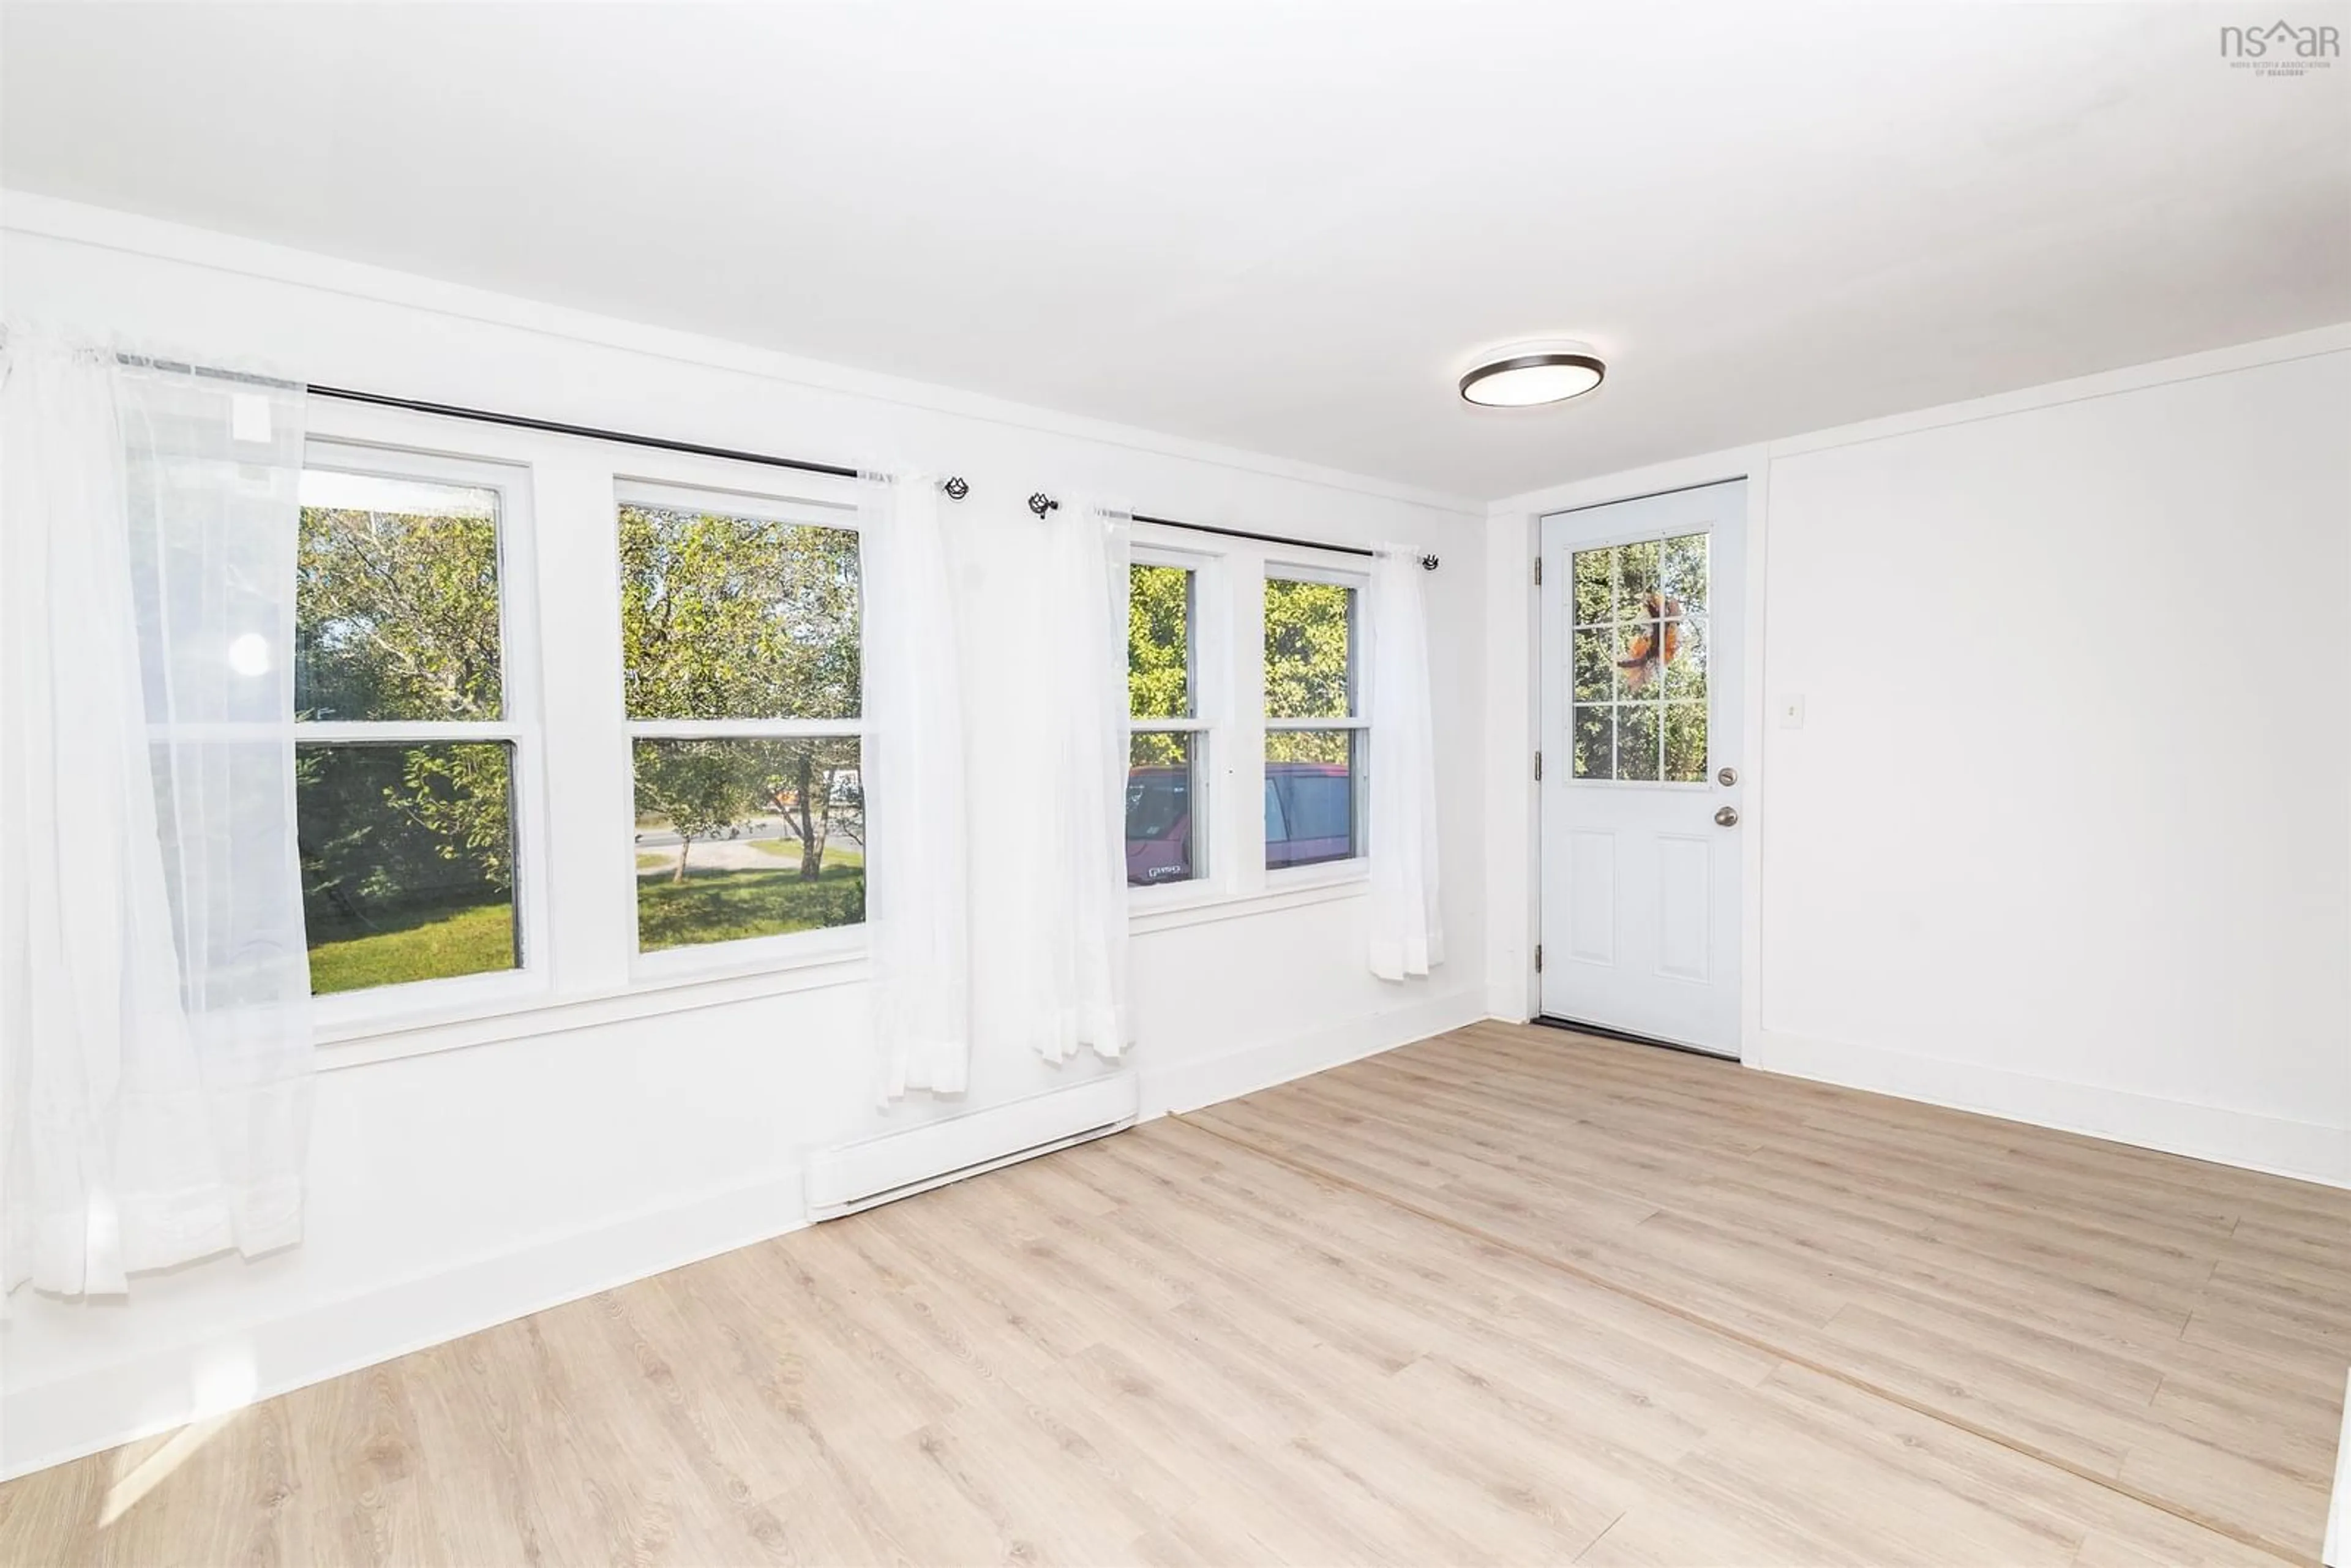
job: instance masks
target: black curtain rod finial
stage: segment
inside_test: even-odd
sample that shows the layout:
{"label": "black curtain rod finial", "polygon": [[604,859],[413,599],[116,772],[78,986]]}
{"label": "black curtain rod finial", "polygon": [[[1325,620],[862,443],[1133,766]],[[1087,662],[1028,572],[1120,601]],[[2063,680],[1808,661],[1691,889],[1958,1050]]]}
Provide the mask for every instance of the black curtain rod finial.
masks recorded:
{"label": "black curtain rod finial", "polygon": [[1434,572],[1439,569],[1440,561],[1439,557],[1432,553],[1419,556],[1419,562],[1425,570]]}
{"label": "black curtain rod finial", "polygon": [[1028,500],[1029,509],[1041,520],[1051,511],[1059,509],[1061,503],[1055,498],[1040,492],[1031,494]]}
{"label": "black curtain rod finial", "polygon": [[946,477],[939,486],[950,500],[958,501],[965,499],[970,492],[970,486],[967,479],[959,476]]}

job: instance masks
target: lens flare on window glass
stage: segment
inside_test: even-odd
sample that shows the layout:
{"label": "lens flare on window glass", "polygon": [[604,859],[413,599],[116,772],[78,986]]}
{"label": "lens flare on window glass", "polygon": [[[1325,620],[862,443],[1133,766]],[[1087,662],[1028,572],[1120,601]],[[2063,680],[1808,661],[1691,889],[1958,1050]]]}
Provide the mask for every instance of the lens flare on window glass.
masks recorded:
{"label": "lens flare on window glass", "polygon": [[273,664],[267,640],[256,633],[245,633],[232,640],[227,650],[228,664],[232,671],[239,675],[250,677],[267,674]]}

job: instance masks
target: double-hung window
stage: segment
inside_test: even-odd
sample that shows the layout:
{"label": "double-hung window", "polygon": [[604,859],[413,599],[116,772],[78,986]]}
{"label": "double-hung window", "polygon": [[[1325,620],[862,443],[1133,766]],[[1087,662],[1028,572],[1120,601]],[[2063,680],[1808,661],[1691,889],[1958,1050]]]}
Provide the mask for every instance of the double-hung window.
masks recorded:
{"label": "double-hung window", "polygon": [[1266,866],[1269,872],[1360,857],[1364,853],[1363,803],[1367,751],[1359,679],[1359,580],[1305,568],[1270,569],[1263,586],[1265,770],[1263,783]]}
{"label": "double-hung window", "polygon": [[1197,879],[1207,875],[1206,822],[1207,727],[1201,716],[1198,644],[1198,572],[1193,568],[1142,551],[1131,570],[1129,622],[1130,766],[1125,801],[1126,879],[1131,886],[1153,886]]}
{"label": "double-hung window", "polygon": [[726,951],[749,958],[802,934],[860,925],[864,919],[864,797],[861,774],[862,666],[860,545],[852,507],[624,483],[617,491],[625,715],[633,790],[636,939],[640,955],[739,943]]}
{"label": "double-hung window", "polygon": [[528,694],[516,676],[530,661],[509,659],[520,595],[509,595],[508,535],[528,497],[518,470],[313,441],[301,481],[296,626],[296,806],[303,898],[313,993],[325,994],[434,983],[436,1000],[455,1000],[538,964],[541,912],[519,891],[525,837],[517,818],[538,763]]}

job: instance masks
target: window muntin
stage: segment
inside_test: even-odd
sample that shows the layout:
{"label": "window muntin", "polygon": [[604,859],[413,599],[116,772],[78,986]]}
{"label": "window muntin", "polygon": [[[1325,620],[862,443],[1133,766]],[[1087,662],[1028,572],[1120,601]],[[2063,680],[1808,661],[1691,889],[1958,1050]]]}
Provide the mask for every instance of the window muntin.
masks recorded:
{"label": "window muntin", "polygon": [[1364,853],[1364,807],[1367,732],[1361,716],[1359,629],[1361,592],[1356,585],[1322,576],[1309,577],[1268,573],[1264,594],[1265,767],[1263,794],[1266,867],[1270,872],[1358,858]]}
{"label": "window muntin", "polygon": [[1702,533],[1576,550],[1571,569],[1572,778],[1579,781],[1702,783],[1706,778],[1709,622],[1707,614],[1709,536]]}
{"label": "window muntin", "polygon": [[862,578],[857,535],[844,508],[632,485],[622,487],[616,510],[621,566],[623,680],[633,789],[637,949],[643,954],[776,938],[863,923],[864,803],[862,773]]}
{"label": "window muntin", "polygon": [[1207,874],[1204,826],[1206,732],[1198,712],[1197,573],[1189,567],[1144,561],[1131,566],[1128,640],[1131,730],[1125,839],[1127,878],[1130,886],[1150,886],[1196,879]]}
{"label": "window muntin", "polygon": [[510,721],[502,585],[502,495],[496,486],[447,479],[435,461],[320,446],[303,474],[297,572],[296,685],[296,814],[313,994],[365,990],[518,969],[524,963],[516,804],[520,731]]}

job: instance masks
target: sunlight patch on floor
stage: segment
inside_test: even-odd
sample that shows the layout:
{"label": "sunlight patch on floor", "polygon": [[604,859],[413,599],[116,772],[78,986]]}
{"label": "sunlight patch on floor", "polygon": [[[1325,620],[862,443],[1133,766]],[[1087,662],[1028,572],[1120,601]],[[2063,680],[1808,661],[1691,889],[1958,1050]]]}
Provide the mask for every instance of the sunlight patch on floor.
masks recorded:
{"label": "sunlight patch on floor", "polygon": [[249,1349],[239,1346],[221,1351],[195,1371],[193,1420],[163,1438],[125,1446],[115,1454],[114,1479],[102,1503],[99,1522],[100,1529],[111,1526],[253,1403],[257,1388],[257,1375]]}

